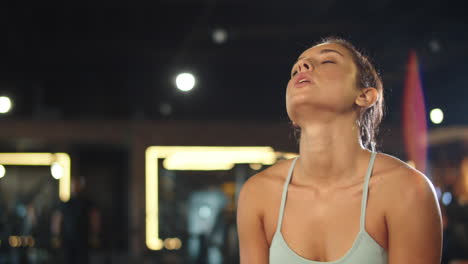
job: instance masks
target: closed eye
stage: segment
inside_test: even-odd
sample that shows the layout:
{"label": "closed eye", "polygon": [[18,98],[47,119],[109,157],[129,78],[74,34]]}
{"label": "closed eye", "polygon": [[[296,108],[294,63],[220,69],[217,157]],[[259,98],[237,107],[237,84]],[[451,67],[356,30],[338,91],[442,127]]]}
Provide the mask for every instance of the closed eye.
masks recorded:
{"label": "closed eye", "polygon": [[331,63],[335,64],[335,62],[333,61],[323,61],[322,64]]}

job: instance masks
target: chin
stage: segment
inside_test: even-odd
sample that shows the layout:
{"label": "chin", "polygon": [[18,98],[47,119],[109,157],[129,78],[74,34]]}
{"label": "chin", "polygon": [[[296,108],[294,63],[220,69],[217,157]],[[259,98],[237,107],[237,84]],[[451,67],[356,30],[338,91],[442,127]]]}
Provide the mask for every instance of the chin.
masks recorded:
{"label": "chin", "polygon": [[313,104],[316,103],[313,101],[317,99],[313,98],[312,99],[309,95],[305,94],[296,94],[292,96],[289,96],[286,101],[287,108],[290,109],[300,108],[301,107]]}
{"label": "chin", "polygon": [[318,120],[322,120],[323,118],[328,119],[341,113],[345,112],[342,106],[337,103],[333,104],[333,102],[329,102],[325,103],[321,102],[310,102],[312,101],[302,102],[298,100],[296,101],[292,101],[288,102],[287,107],[287,111],[289,118],[299,124],[298,120],[314,119]]}
{"label": "chin", "polygon": [[312,100],[311,98],[306,98],[302,96],[300,98],[299,96],[287,101],[287,111],[290,112],[304,112],[309,113],[312,111],[316,111],[323,107],[326,104],[324,104],[320,102],[316,102],[316,100]]}

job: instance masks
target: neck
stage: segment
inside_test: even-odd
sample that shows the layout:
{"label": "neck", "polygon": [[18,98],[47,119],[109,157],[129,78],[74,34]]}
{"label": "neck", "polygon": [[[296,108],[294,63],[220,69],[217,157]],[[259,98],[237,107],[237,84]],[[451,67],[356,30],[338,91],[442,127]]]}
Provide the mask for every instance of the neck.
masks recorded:
{"label": "neck", "polygon": [[367,161],[369,156],[369,152],[363,148],[359,139],[359,130],[353,122],[330,122],[328,123],[311,124],[301,127],[300,150],[300,158],[298,162],[298,171],[296,180],[306,185],[316,186],[325,189],[349,184],[356,180],[355,176],[361,175],[360,165]]}

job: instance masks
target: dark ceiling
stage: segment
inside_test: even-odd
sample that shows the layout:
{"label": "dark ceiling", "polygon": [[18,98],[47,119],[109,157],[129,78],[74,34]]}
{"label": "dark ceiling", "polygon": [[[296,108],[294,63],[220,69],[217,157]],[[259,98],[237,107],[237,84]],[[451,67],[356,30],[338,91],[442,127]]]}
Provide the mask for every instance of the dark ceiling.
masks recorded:
{"label": "dark ceiling", "polygon": [[[226,120],[237,119],[260,120],[286,120],[284,93],[291,65],[302,50],[325,36],[333,35],[346,37],[369,54],[383,75],[388,105],[387,122],[399,122],[400,103],[405,73],[405,64],[410,49],[415,49],[419,56],[427,107],[442,107],[446,114],[446,125],[468,124],[468,33],[465,6],[447,1],[426,1],[417,4],[410,1],[309,1],[183,0],[163,0],[147,5],[133,3],[99,2],[78,5],[68,1],[42,2],[12,2],[8,7],[0,10],[0,19],[2,35],[0,69],[0,92],[11,95],[15,101],[15,108],[9,119],[197,119]],[[189,71],[197,75],[197,85],[189,94],[183,94],[174,88],[174,77],[180,71]],[[216,45],[211,35],[216,28],[227,31],[227,42]],[[162,108],[171,109],[163,115]]]}

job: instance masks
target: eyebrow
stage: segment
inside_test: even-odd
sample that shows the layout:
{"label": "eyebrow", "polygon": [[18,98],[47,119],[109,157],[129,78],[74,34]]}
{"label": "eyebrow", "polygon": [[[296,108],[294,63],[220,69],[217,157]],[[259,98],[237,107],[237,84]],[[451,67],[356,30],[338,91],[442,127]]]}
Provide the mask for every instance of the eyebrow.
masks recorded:
{"label": "eyebrow", "polygon": [[320,54],[323,54],[333,52],[338,54],[342,56],[343,58],[344,56],[344,55],[338,51],[333,49],[324,49],[320,51]]}
{"label": "eyebrow", "polygon": [[[331,52],[339,54],[340,56],[344,57],[344,55],[338,51],[333,49],[323,49],[319,52],[320,54],[333,53]],[[296,61],[296,63],[300,60],[304,58],[304,56],[300,56]]]}

